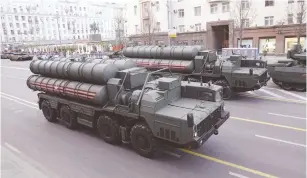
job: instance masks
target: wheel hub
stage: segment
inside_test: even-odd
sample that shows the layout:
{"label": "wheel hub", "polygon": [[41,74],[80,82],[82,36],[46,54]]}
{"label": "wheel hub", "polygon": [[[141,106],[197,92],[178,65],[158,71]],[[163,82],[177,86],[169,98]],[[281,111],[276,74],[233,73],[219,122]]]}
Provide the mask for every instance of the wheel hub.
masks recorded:
{"label": "wheel hub", "polygon": [[146,139],[147,138],[145,138],[142,136],[138,136],[137,139],[137,143],[139,148],[143,150],[147,150],[149,147],[149,145]]}

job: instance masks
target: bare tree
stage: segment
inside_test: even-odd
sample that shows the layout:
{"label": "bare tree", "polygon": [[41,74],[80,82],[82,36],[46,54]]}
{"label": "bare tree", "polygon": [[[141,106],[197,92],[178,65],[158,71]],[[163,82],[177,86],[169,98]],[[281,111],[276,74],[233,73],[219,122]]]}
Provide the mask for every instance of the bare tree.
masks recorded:
{"label": "bare tree", "polygon": [[297,43],[300,44],[300,41],[301,37],[305,32],[305,27],[304,29],[306,18],[306,5],[304,0],[298,0],[298,4],[296,12],[297,12],[296,16],[296,20],[298,25],[295,29],[295,33],[297,37]]}
{"label": "bare tree", "polygon": [[244,33],[245,28],[249,27],[253,22],[256,16],[256,11],[257,10],[253,9],[252,2],[251,0],[240,0],[232,2],[231,8],[230,15],[234,22],[233,26],[234,27],[229,30],[231,32],[229,32],[233,38],[233,47],[235,43],[235,36],[239,35],[238,36],[240,41],[239,45],[241,46],[242,44],[242,40]]}
{"label": "bare tree", "polygon": [[157,29],[157,23],[155,19],[155,17],[153,11],[153,7],[152,9],[153,4],[149,2],[147,5],[147,8],[144,9],[143,19],[144,19],[142,24],[143,24],[141,31],[142,37],[145,42],[149,45],[151,45],[153,44],[154,34],[160,29]]}
{"label": "bare tree", "polygon": [[117,42],[118,44],[122,44],[125,45],[126,41],[125,36],[125,24],[127,21],[125,17],[124,16],[122,9],[119,9],[116,13],[114,19],[114,23]]}

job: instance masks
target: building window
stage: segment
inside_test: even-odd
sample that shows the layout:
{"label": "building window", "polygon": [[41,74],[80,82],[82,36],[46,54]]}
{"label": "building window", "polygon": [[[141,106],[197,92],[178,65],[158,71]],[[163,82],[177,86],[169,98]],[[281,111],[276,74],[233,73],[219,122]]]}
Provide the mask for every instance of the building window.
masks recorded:
{"label": "building window", "polygon": [[249,19],[242,19],[242,24],[244,28],[248,28],[250,26],[249,21]]}
{"label": "building window", "polygon": [[229,3],[228,2],[226,3],[222,3],[222,6],[223,12],[229,12]]}
{"label": "building window", "polygon": [[157,22],[156,25],[156,29],[159,33],[160,31],[160,22]]}
{"label": "building window", "polygon": [[14,30],[11,30],[11,35],[14,35]]}
{"label": "building window", "polygon": [[210,10],[212,14],[215,13],[217,13],[218,8],[217,4],[211,4],[210,6]]}
{"label": "building window", "polygon": [[13,28],[13,23],[10,23],[10,27]]}
{"label": "building window", "polygon": [[267,16],[269,17],[265,17],[265,26],[268,26],[273,25],[274,21],[274,16]]}
{"label": "building window", "polygon": [[159,1],[156,1],[156,5],[155,3],[156,7],[156,8],[157,13],[160,9],[160,6]]}
{"label": "building window", "polygon": [[26,23],[23,23],[23,27],[26,28]]}
{"label": "building window", "polygon": [[179,31],[180,33],[185,32],[185,26],[183,25],[179,25]]}
{"label": "building window", "polygon": [[294,3],[294,0],[288,0],[288,4],[290,4]]}
{"label": "building window", "polygon": [[137,35],[138,31],[138,25],[135,25],[135,32]]}
{"label": "building window", "polygon": [[288,24],[293,24],[293,14],[288,14]]}
{"label": "building window", "polygon": [[195,31],[201,31],[201,23],[197,23],[199,24],[195,24]]}
{"label": "building window", "polygon": [[199,7],[194,7],[194,15],[197,16],[201,16],[201,6],[197,6]]}
{"label": "building window", "polygon": [[25,19],[25,16],[21,16],[21,18],[24,22]]}
{"label": "building window", "polygon": [[179,18],[183,18],[184,16],[184,9],[180,9],[178,10]]}
{"label": "building window", "polygon": [[19,21],[17,20],[19,20],[18,16],[15,16],[15,20]]}
{"label": "building window", "polygon": [[134,15],[137,15],[137,6],[135,4],[134,9]]}
{"label": "building window", "polygon": [[249,1],[247,0],[242,0],[241,3],[242,9],[249,9],[250,7]]}
{"label": "building window", "polygon": [[297,13],[297,22],[298,24],[302,24],[303,22],[303,13]]}
{"label": "building window", "polygon": [[261,38],[263,39],[259,39],[259,46],[258,48],[260,53],[264,52],[262,51],[267,51],[269,53],[275,53],[276,45],[276,38]]}
{"label": "building window", "polygon": [[20,27],[19,23],[16,23],[16,27],[19,28],[20,28]]}
{"label": "building window", "polygon": [[274,6],[274,0],[265,0],[265,7],[272,6]]}
{"label": "building window", "polygon": [[14,13],[17,13],[17,9],[15,8],[13,9]]}

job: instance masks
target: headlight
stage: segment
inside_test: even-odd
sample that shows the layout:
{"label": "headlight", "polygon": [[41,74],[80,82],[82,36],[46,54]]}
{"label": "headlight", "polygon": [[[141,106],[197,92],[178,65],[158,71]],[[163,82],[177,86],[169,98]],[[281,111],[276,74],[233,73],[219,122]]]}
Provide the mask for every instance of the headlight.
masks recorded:
{"label": "headlight", "polygon": [[194,137],[197,137],[198,135],[198,133],[196,132],[194,132]]}

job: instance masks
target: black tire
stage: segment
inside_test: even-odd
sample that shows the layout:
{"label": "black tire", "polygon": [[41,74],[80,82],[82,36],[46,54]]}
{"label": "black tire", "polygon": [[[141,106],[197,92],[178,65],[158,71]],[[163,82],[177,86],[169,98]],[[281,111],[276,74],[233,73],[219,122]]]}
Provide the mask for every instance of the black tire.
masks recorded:
{"label": "black tire", "polygon": [[280,86],[280,84],[276,79],[272,79],[273,83],[279,86]]}
{"label": "black tire", "polygon": [[306,90],[306,85],[302,84],[304,85],[298,85],[294,87],[295,90],[301,92],[305,92]]}
{"label": "black tire", "polygon": [[120,131],[120,127],[117,121],[117,120],[111,118],[111,117],[105,115],[99,117],[97,123],[97,129],[100,137],[106,142],[112,144],[119,144],[121,141]]}
{"label": "black tire", "polygon": [[76,129],[78,124],[75,116],[74,115],[74,114],[67,105],[63,105],[62,107],[61,105],[60,112],[61,123],[62,121],[64,125],[68,128],[72,130]]}
{"label": "black tire", "polygon": [[52,108],[51,107],[49,101],[45,100],[43,100],[41,104],[41,109],[45,118],[50,122],[55,122],[57,121],[56,110]]}
{"label": "black tire", "polygon": [[223,87],[223,99],[226,100],[230,100],[232,98],[233,94],[233,92],[227,81],[223,80],[218,80],[216,81],[212,84],[218,85]]}
{"label": "black tire", "polygon": [[293,89],[291,85],[292,84],[284,83],[284,81],[281,85],[281,88],[285,89],[283,90],[291,91]]}
{"label": "black tire", "polygon": [[144,124],[137,124],[133,126],[130,134],[131,140],[132,145],[136,152],[140,155],[144,157],[151,158],[154,156],[157,150],[157,144],[155,139],[150,129]]}

